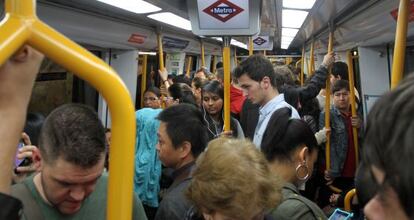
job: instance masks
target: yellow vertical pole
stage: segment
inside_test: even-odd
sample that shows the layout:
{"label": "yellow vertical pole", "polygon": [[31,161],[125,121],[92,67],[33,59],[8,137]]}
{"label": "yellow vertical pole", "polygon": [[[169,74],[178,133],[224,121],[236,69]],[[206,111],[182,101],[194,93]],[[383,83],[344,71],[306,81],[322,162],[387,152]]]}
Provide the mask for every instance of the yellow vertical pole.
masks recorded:
{"label": "yellow vertical pole", "polygon": [[213,55],[212,68],[212,73],[215,73],[216,71],[216,57],[217,56]]}
{"label": "yellow vertical pole", "polygon": [[[165,69],[164,62],[163,46],[162,41],[162,37],[160,33],[158,33],[157,36],[157,41],[159,56],[159,70],[163,71]],[[165,104],[164,97],[165,96],[161,95],[161,105],[163,109],[165,108]]]}
{"label": "yellow vertical pole", "polygon": [[300,80],[301,86],[305,85],[304,84],[304,65],[305,67],[304,63],[306,58],[305,57],[305,46],[303,46],[302,51],[301,67]]}
{"label": "yellow vertical pole", "polygon": [[251,37],[249,37],[249,56],[253,55],[253,38]]}
{"label": "yellow vertical pole", "polygon": [[234,51],[234,65],[237,66],[238,64],[237,53],[237,49],[235,46]]}
{"label": "yellow vertical pole", "polygon": [[147,78],[147,61],[148,55],[146,54],[143,55],[142,63],[142,67],[141,88],[141,108],[145,107],[144,106],[144,95],[147,85],[146,86]]}
{"label": "yellow vertical pole", "polygon": [[[351,111],[352,117],[357,117],[356,108],[355,94],[354,87],[354,82],[353,61],[352,55],[350,51],[347,51],[348,69],[348,77],[349,81],[350,95]],[[355,152],[356,163],[356,167],[358,167],[359,161],[359,155],[358,148],[359,150],[358,135],[357,128],[353,127],[353,136]]]}
{"label": "yellow vertical pole", "polygon": [[391,88],[392,90],[398,85],[401,80],[403,76],[405,57],[406,42],[407,32],[408,19],[410,8],[409,6],[411,1],[407,0],[400,0],[398,12],[397,24],[395,40],[392,71]]}
{"label": "yellow vertical pole", "polygon": [[186,72],[187,77],[190,77],[190,74],[192,62],[192,58],[190,55],[187,59]]}
{"label": "yellow vertical pole", "polygon": [[263,50],[263,55],[266,56],[266,50]]}
{"label": "yellow vertical pole", "polygon": [[307,73],[310,77],[312,75],[311,70],[311,68],[310,59],[306,59],[307,69]]}
{"label": "yellow vertical pole", "polygon": [[315,66],[314,53],[314,42],[313,40],[311,44],[310,55],[310,75],[313,75],[315,70]]}
{"label": "yellow vertical pole", "polygon": [[205,62],[205,48],[204,44],[202,40],[200,40],[201,52],[201,61],[202,67],[206,67]]}
{"label": "yellow vertical pole", "polygon": [[165,66],[164,65],[164,58],[163,49],[162,38],[161,34],[158,34],[157,36],[157,40],[159,56],[159,68],[160,70],[164,70]]}
{"label": "yellow vertical pole", "polygon": [[[331,69],[329,69],[329,73],[327,79],[326,78],[325,98],[325,128],[330,129],[330,96],[331,92],[330,85],[330,79]],[[330,171],[330,135],[331,134],[327,135],[326,146],[326,170]],[[329,35],[328,49],[328,53],[332,52],[333,50],[333,32],[331,29]]]}
{"label": "yellow vertical pole", "polygon": [[229,131],[231,130],[230,125],[230,55],[230,45],[231,37],[223,37],[223,58],[224,78],[224,131]]}

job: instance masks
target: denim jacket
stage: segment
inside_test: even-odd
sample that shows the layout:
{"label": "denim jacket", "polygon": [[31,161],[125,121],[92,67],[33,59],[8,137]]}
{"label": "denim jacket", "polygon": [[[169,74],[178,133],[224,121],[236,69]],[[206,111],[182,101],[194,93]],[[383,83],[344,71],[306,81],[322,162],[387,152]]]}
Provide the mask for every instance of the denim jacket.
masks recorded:
{"label": "denim jacket", "polygon": [[[330,140],[330,172],[333,177],[337,177],[341,176],[341,175],[346,158],[348,149],[348,134],[344,119],[344,118],[339,110],[333,106],[331,106],[330,115],[330,125],[331,129]],[[324,127],[325,123],[325,112],[321,112],[319,119],[319,126],[321,130]]]}

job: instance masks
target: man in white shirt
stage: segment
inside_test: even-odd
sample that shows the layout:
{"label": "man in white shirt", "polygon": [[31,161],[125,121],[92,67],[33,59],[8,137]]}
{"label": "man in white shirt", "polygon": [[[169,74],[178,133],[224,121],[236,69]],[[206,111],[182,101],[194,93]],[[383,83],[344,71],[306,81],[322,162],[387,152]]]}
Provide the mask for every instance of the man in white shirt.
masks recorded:
{"label": "man in white shirt", "polygon": [[255,131],[253,141],[257,148],[260,148],[264,132],[265,133],[267,125],[273,112],[284,107],[288,107],[292,109],[292,118],[301,118],[295,108],[285,102],[283,94],[280,94],[276,85],[276,78],[272,64],[268,59],[261,55],[253,55],[241,63],[237,71],[235,71],[235,76],[238,80],[241,87],[246,93],[248,98],[254,104],[260,105],[258,122]]}

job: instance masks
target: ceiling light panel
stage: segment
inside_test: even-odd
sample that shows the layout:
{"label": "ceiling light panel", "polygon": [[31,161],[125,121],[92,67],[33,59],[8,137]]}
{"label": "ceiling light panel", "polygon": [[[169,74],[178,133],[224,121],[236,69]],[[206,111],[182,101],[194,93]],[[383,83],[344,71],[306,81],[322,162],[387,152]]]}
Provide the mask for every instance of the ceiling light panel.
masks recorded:
{"label": "ceiling light panel", "polygon": [[295,37],[298,31],[298,29],[288,28],[282,28],[282,36],[284,36]]}
{"label": "ceiling light panel", "polygon": [[297,10],[291,10],[285,9],[283,10],[282,11],[282,27],[293,28],[300,28],[302,25],[308,14],[308,12],[307,11]]}
{"label": "ceiling light panel", "polygon": [[161,10],[161,8],[147,2],[140,0],[133,0],[135,1],[127,0],[96,0],[98,1],[116,7],[132,12],[139,14],[142,14],[156,12]]}
{"label": "ceiling light panel", "polygon": [[301,9],[311,9],[313,6],[316,0],[283,0],[283,6],[284,8]]}
{"label": "ceiling light panel", "polygon": [[187,30],[191,30],[191,23],[190,21],[172,13],[168,12],[161,12],[163,13],[159,13],[148,15],[149,18],[174,26],[180,28]]}

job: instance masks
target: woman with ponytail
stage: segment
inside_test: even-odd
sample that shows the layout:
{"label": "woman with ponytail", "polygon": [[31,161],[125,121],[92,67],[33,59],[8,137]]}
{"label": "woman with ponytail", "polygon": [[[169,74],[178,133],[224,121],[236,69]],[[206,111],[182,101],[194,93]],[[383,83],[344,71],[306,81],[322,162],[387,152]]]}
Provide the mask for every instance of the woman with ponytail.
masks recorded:
{"label": "woman with ponytail", "polygon": [[291,113],[291,109],[287,108],[283,108],[273,113],[263,137],[261,149],[270,164],[270,167],[274,175],[279,175],[284,181],[284,186],[282,190],[283,198],[282,203],[272,211],[272,216],[276,219],[327,219],[322,210],[316,204],[299,194],[299,189],[303,187],[313,171],[314,164],[317,159],[318,152],[316,140],[312,131],[307,124],[303,120],[290,118]]}
{"label": "woman with ponytail", "polygon": [[224,103],[224,90],[222,85],[217,81],[210,81],[202,87],[202,109],[203,117],[207,125],[208,132],[209,136],[209,140],[219,137],[221,135],[230,136],[238,138],[244,138],[244,134],[242,129],[239,123],[235,118],[231,117],[230,126],[231,132],[224,132],[224,113],[223,109]]}

